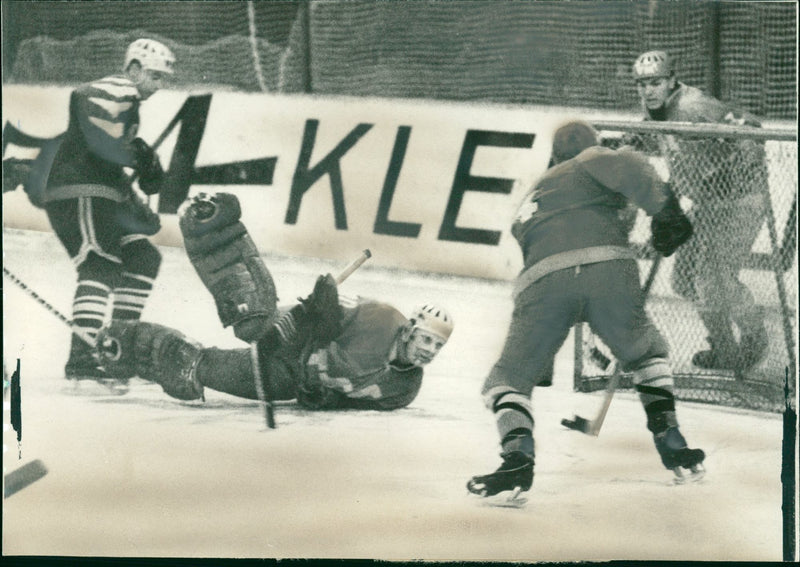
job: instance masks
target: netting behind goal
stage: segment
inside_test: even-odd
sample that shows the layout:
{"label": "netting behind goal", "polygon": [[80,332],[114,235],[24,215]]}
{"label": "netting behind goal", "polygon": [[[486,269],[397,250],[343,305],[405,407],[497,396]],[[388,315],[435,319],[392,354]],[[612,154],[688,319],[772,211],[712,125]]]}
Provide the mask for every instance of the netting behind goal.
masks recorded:
{"label": "netting behind goal", "polygon": [[680,79],[725,100],[735,101],[762,118],[796,119],[796,2],[600,1],[408,1],[351,0],[296,2],[3,2],[3,79],[18,82],[74,83],[88,81],[118,69],[126,44],[136,37],[149,36],[166,42],[178,55],[177,82],[183,85],[212,85],[244,90],[525,103],[619,110],[635,110],[639,104],[629,74],[634,58],[645,49],[667,49],[674,55]]}
{"label": "netting behind goal", "polygon": [[[661,261],[647,302],[647,311],[669,344],[676,383],[676,398],[768,411],[781,411],[784,407],[784,384],[787,378],[792,401],[796,393],[797,276],[797,133],[721,126],[654,123],[597,123],[610,146],[616,139],[637,144],[671,183],[695,227],[695,235],[672,256]],[[708,316],[730,308],[731,332],[741,354],[742,335],[746,325],[752,326],[754,312],[762,312],[768,344],[763,360],[747,372],[702,368],[693,362],[694,353],[708,349]],[[614,360],[608,349],[585,323],[576,327],[575,356],[575,390],[592,391],[605,388],[612,367],[603,368],[603,356]],[[633,221],[630,240],[639,249],[642,282],[646,281],[656,255],[649,245],[650,233],[649,218],[639,211]],[[727,275],[737,278],[754,298],[758,311],[739,309],[733,299],[743,290],[732,287]],[[632,388],[631,375],[623,375],[621,383],[624,388]]]}

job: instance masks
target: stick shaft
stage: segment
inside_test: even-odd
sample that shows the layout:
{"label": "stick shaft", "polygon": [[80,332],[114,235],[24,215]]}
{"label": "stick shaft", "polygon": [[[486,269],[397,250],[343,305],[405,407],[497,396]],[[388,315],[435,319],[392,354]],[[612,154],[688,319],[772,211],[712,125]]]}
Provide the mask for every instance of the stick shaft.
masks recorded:
{"label": "stick shaft", "polygon": [[6,276],[47,310],[58,318],[62,322],[68,326],[76,336],[85,342],[91,347],[95,347],[95,341],[85,330],[77,326],[57,309],[33,290],[18,277],[4,266],[2,271]]}
{"label": "stick shaft", "polygon": [[[251,344],[251,355],[255,386],[258,397],[264,406],[265,420],[268,428],[275,429],[276,425],[274,414],[274,407],[269,389],[268,377],[261,372],[258,356],[257,341]],[[369,249],[365,249],[360,256],[350,263],[335,279],[337,286],[341,284],[367,260],[371,257],[371,253]]]}
{"label": "stick shaft", "polygon": [[[602,404],[597,416],[591,423],[590,427],[589,434],[594,436],[598,436],[608,411],[616,389],[618,385],[622,370],[621,364],[616,360],[614,372],[609,380]],[[646,281],[642,289],[643,298],[641,303],[645,303],[650,293],[662,259],[662,255],[657,255],[653,262]]]}
{"label": "stick shaft", "polygon": [[369,249],[365,249],[359,257],[352,262],[336,277],[336,281],[337,285],[342,283],[356,270],[367,260],[371,257],[371,253]]}

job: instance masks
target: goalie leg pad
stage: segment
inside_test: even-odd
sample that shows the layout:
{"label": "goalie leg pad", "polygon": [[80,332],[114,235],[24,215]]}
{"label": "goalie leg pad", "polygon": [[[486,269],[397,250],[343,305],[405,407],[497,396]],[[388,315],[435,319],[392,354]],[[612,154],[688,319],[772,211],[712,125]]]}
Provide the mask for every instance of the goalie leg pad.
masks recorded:
{"label": "goalie leg pad", "polygon": [[201,193],[189,201],[179,213],[179,223],[181,231],[184,235],[197,238],[209,233],[216,232],[226,226],[236,223],[241,218],[241,209],[238,199],[235,195],[226,193],[219,193],[212,195]]}
{"label": "goalie leg pad", "polygon": [[[234,195],[220,194],[224,198],[208,206],[208,201],[194,202],[182,214],[180,224],[187,253],[200,278],[212,294],[223,326],[233,326],[235,335],[246,342],[251,342],[260,338],[267,329],[277,309],[277,296],[274,282],[262,260],[255,245],[244,226],[238,219],[240,213],[238,202]],[[198,208],[202,206],[202,215],[210,215],[208,224],[201,224]],[[208,211],[216,206],[214,213]]]}
{"label": "goalie leg pad", "polygon": [[183,400],[203,399],[203,387],[196,379],[196,370],[202,357],[203,349],[201,345],[173,329],[160,325],[135,321],[115,320],[98,334],[98,354],[101,363],[110,375],[137,375],[144,379],[158,383],[168,395]]}

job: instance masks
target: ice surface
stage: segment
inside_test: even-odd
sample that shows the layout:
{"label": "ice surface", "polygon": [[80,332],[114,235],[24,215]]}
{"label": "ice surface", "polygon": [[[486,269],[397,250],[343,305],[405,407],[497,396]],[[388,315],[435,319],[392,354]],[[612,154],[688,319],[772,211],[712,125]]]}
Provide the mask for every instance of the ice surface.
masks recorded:
{"label": "ice surface", "polygon": [[[427,371],[420,396],[408,409],[392,412],[307,412],[288,402],[277,405],[277,430],[266,430],[260,404],[207,390],[205,404],[179,402],[164,395],[158,386],[137,380],[128,396],[99,398],[71,394],[61,375],[68,348],[68,328],[4,276],[4,361],[9,369],[22,360],[23,458],[18,461],[14,432],[4,432],[4,471],[41,458],[49,474],[3,502],[3,554],[45,555],[412,559],[506,561],[711,560],[779,561],[782,556],[781,489],[781,416],[688,403],[679,404],[679,420],[690,443],[707,451],[705,481],[674,488],[655,451],[640,404],[633,394],[619,393],[614,400],[599,438],[592,438],[561,427],[561,418],[594,417],[602,396],[572,392],[571,341],[557,358],[554,387],[535,390],[537,458],[535,482],[526,509],[486,508],[465,492],[467,478],[495,470],[499,462],[495,423],[480,399],[480,386],[502,345],[511,309],[510,284],[376,269],[366,264],[341,286],[341,293],[384,298],[406,312],[424,300],[441,303],[451,311],[457,324],[451,340]],[[143,318],[176,328],[207,345],[244,346],[217,321],[213,302],[181,249],[163,248],[165,264]],[[62,313],[69,315],[74,285],[74,270],[53,234],[4,229],[4,265]],[[341,270],[352,258],[336,262],[265,256],[283,302],[310,293],[316,274]]]}

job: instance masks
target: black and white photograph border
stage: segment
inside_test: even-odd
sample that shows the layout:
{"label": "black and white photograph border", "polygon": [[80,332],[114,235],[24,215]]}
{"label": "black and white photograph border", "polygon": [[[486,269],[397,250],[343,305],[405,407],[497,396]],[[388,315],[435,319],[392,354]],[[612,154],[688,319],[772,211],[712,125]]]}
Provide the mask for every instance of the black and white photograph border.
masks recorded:
{"label": "black and white photograph border", "polygon": [[[2,544],[4,557],[149,558],[563,563],[624,562],[771,562],[796,560],[797,254],[796,2],[517,2],[365,1],[165,2],[3,2],[3,237],[4,487]],[[663,259],[654,234],[667,225],[668,248],[680,222],[652,223],[645,203],[624,218],[648,313],[669,349],[677,419],[690,447],[703,449],[703,464],[670,471],[656,447],[635,364],[622,364],[587,323],[572,325],[546,376],[519,378],[536,385],[532,395],[487,400],[483,393],[510,335],[521,271],[529,266],[511,229],[536,215],[538,181],[561,165],[556,129],[575,119],[592,126],[605,153],[636,153],[676,196],[677,212],[695,223],[692,237]],[[410,402],[393,409],[362,405],[318,409],[255,379],[245,396],[206,384],[180,400],[172,386],[196,386],[199,348],[256,353],[237,360],[264,362],[238,322],[258,301],[299,309],[290,323],[263,323],[282,349],[313,327],[314,297],[325,274],[333,275],[344,312],[367,297],[391,305],[409,326],[433,337],[447,327]],[[684,269],[694,274],[705,249],[701,190],[743,189],[752,151],[764,161],[764,204],[750,215],[757,224],[733,275],[760,309],[767,342],[757,363],[697,355],[715,350],[695,296],[680,289]],[[125,186],[152,243],[128,264],[110,252],[96,273],[84,268],[111,228],[98,215],[68,235],[53,203],[114,201],[117,182]],[[97,332],[123,311],[182,347],[159,356],[160,339],[132,348],[126,379],[67,380],[72,351],[95,352]],[[472,477],[495,471],[509,448],[504,410],[536,439],[533,485],[516,498],[491,499],[469,492]],[[645,88],[672,75],[745,112],[715,125],[648,114]],[[181,223],[188,206],[224,193],[238,200],[237,245],[214,240],[216,257],[191,244]],[[115,263],[136,268],[126,308],[115,305],[112,291],[96,326],[77,290]],[[105,132],[72,186],[104,186],[63,200],[53,176],[70,176],[62,148],[80,128]],[[664,51],[671,75],[635,78],[637,56]],[[243,276],[262,296],[225,312],[224,303]],[[727,217],[710,221],[730,247],[739,237]],[[679,170],[669,149],[688,145],[695,164]],[[717,148],[727,140],[750,152],[724,162]],[[431,327],[419,324],[425,305],[445,308]],[[83,99],[96,108],[85,123],[72,122]],[[232,381],[238,367],[213,369],[220,384]],[[745,326],[734,320],[733,342],[744,345]],[[235,278],[215,271],[233,257]],[[575,225],[566,239],[591,233]]]}

